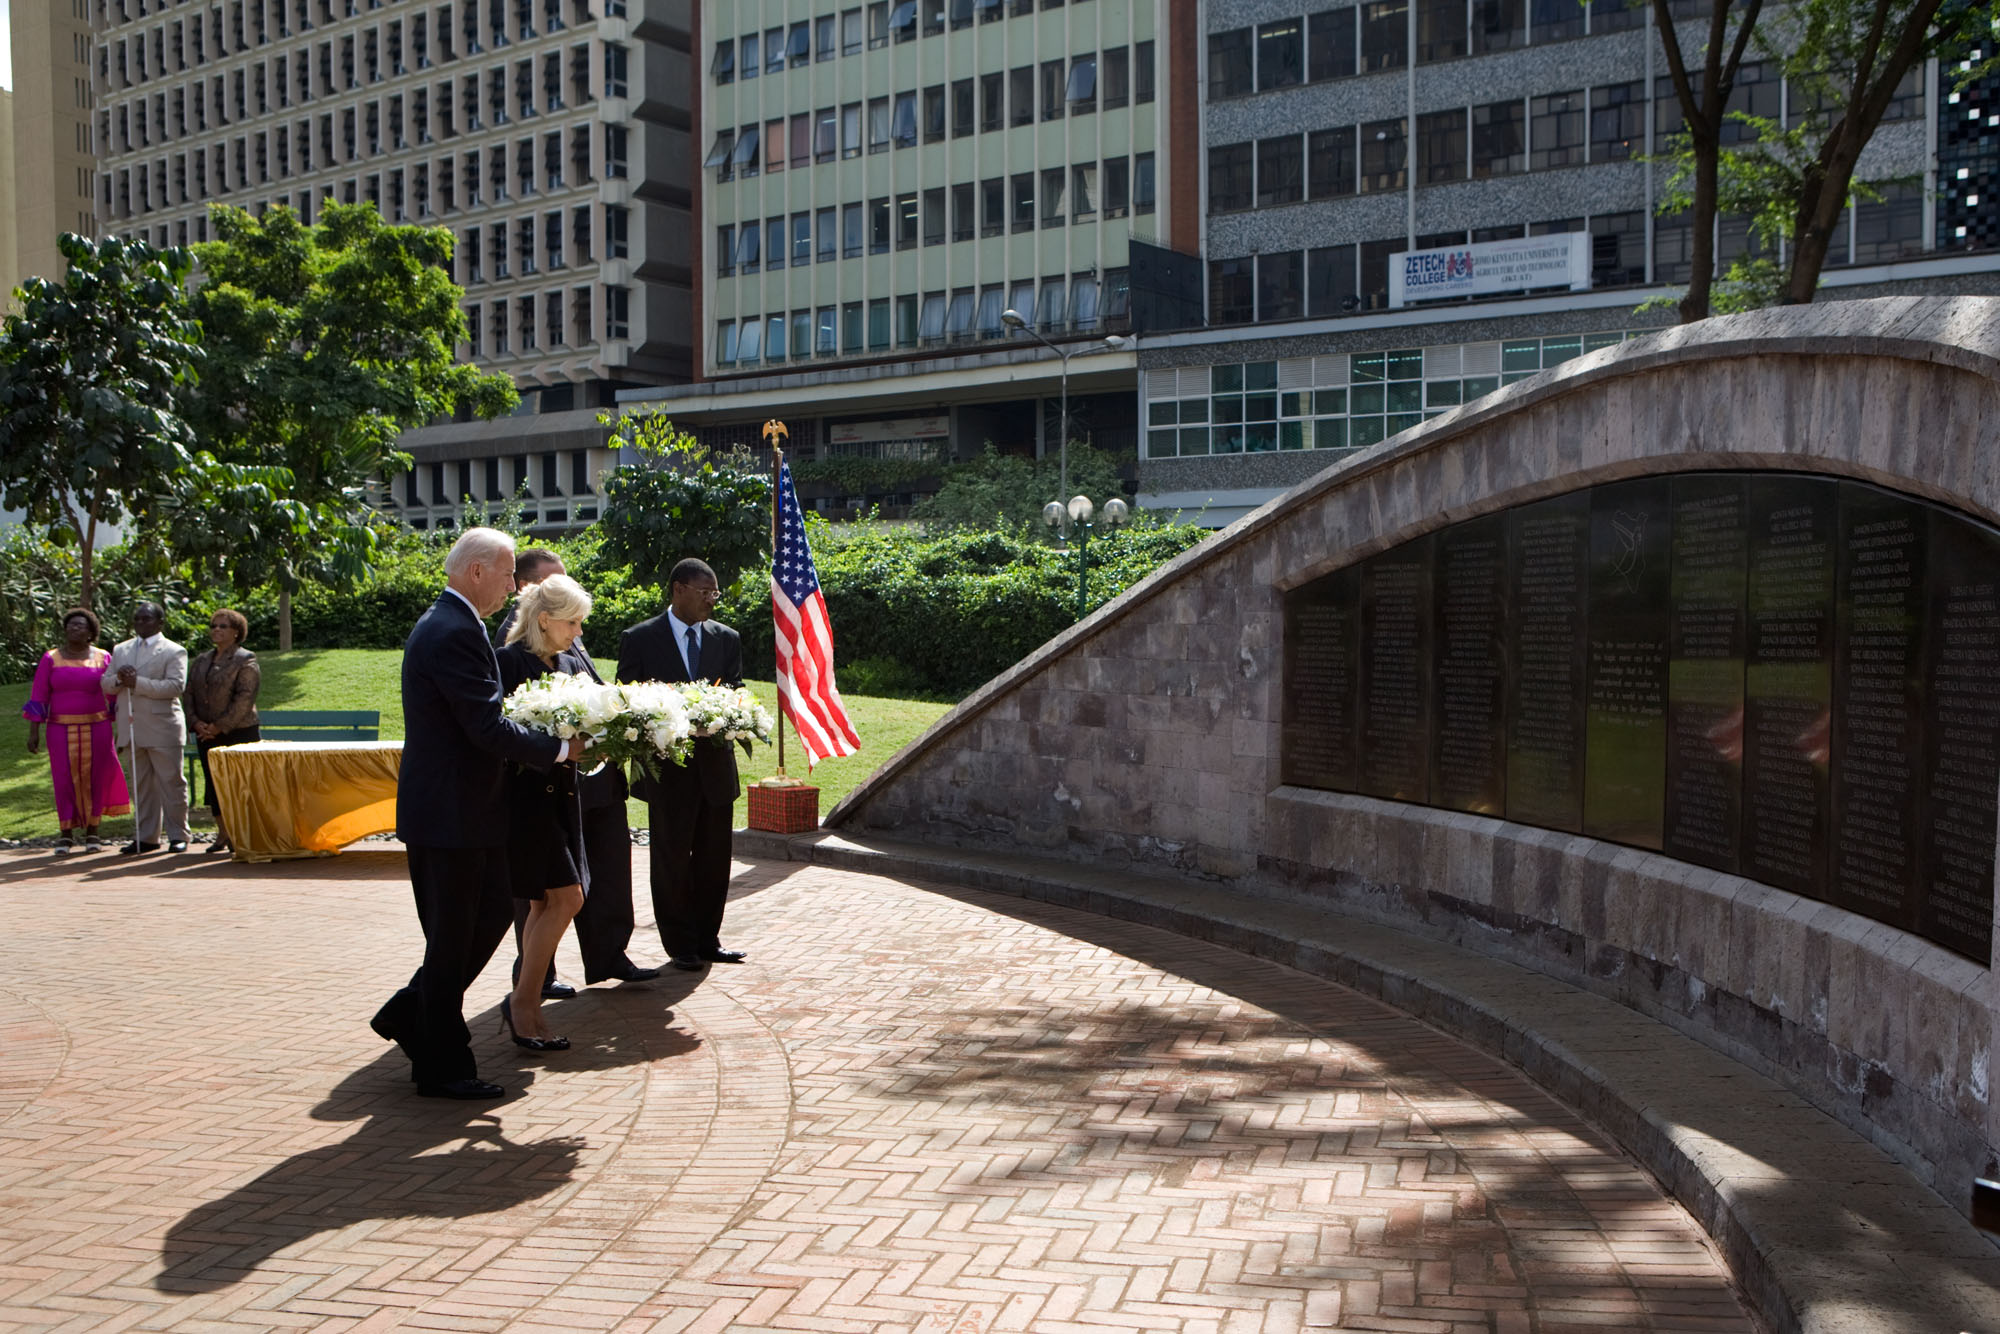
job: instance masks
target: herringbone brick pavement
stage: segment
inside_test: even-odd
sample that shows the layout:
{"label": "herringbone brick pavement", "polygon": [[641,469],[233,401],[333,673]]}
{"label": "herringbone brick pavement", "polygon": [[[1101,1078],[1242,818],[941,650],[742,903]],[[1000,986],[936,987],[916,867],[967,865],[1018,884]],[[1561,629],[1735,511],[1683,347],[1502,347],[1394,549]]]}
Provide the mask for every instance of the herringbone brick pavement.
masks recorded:
{"label": "herringbone brick pavement", "polygon": [[1335,1328],[1446,1333],[1751,1329],[1700,1231],[1637,1168],[1511,1070],[1351,992],[1217,947],[1060,909],[791,864],[739,864],[728,935],[751,963],[640,987],[599,987],[550,1010],[576,1049],[532,1058],[492,1032],[507,959],[498,959],[469,998],[484,1073],[523,1095],[475,1107],[413,1098],[401,1062],[366,1030],[367,1014],[413,965],[419,948],[399,853],[372,851],[274,867],[0,857],[0,991],[0,1327],[8,1330],[386,1328],[495,1330],[1166,1331],[1207,1334]]}

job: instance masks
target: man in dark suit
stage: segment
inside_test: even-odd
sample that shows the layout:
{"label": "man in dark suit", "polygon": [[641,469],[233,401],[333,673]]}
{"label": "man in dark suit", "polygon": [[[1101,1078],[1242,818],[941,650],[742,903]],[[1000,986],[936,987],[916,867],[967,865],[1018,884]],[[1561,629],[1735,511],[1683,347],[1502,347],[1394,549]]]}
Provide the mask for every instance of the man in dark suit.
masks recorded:
{"label": "man in dark suit", "polygon": [[[582,779],[583,837],[592,886],[573,924],[585,970],[586,984],[609,980],[643,982],[658,977],[659,969],[634,964],[627,951],[634,928],[631,875],[631,840],[626,818],[627,781],[619,766],[605,765]],[[560,555],[547,547],[532,547],[517,552],[515,586],[522,589],[567,570]],[[544,999],[566,999],[575,996],[576,988],[558,978],[552,961],[541,990]],[[517,975],[519,946],[528,911],[529,900],[514,900]],[[592,680],[603,680],[580,638],[574,646]],[[503,645],[516,617],[512,607],[493,636],[495,646]]]}
{"label": "man in dark suit", "polygon": [[582,740],[561,741],[504,718],[499,669],[482,620],[500,609],[514,585],[514,541],[496,529],[472,528],[462,534],[445,560],[448,587],[420,619],[406,643],[401,677],[405,735],[398,786],[397,835],[406,845],[413,891],[426,942],[424,961],[407,986],[395,993],[370,1022],[375,1032],[404,1049],[421,1096],[487,1100],[505,1095],[501,1087],[479,1079],[462,1011],[464,994],[505,935],[511,914],[506,843],[508,827],[507,761],[545,769],[582,753]]}
{"label": "man in dark suit", "polygon": [[[745,955],[721,947],[719,940],[729,881],[734,803],[740,790],[734,753],[728,740],[700,737],[684,767],[661,762],[656,779],[642,775],[633,783],[633,793],[648,801],[651,836],[651,890],[662,941],[674,968],[697,972],[710,963],[740,963]],[[705,562],[690,558],[677,563],[671,574],[668,612],[627,629],[621,637],[618,674],[620,681],[716,681],[739,687],[743,684],[741,639],[733,629],[712,619],[712,609],[720,594],[715,573]]]}

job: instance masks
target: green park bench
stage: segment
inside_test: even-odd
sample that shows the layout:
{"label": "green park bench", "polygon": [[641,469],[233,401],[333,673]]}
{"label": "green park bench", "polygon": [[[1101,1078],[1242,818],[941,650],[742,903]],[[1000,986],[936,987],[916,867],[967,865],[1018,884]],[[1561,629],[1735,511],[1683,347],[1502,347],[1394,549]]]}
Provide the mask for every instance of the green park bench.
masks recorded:
{"label": "green park bench", "polygon": [[[260,710],[260,739],[270,741],[375,741],[379,739],[380,712],[375,710]],[[198,800],[198,751],[195,738],[191,734],[185,748],[191,801]]]}

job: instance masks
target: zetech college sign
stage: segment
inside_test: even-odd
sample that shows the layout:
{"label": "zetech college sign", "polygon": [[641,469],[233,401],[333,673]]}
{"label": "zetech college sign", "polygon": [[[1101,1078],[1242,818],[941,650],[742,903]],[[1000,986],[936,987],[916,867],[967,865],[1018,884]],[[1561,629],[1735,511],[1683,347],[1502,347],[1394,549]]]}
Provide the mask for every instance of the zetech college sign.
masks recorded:
{"label": "zetech college sign", "polygon": [[1390,257],[1390,306],[1395,307],[1426,300],[1498,294],[1556,287],[1587,291],[1590,285],[1591,236],[1577,232],[1398,253]]}

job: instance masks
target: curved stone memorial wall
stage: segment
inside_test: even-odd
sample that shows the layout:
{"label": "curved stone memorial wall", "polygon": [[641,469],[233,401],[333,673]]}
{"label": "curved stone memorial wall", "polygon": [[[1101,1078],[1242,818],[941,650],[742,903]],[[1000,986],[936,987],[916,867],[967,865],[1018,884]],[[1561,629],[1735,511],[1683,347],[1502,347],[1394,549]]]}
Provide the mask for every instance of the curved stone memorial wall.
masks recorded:
{"label": "curved stone memorial wall", "polygon": [[2000,299],[1901,298],[1831,303],[1708,320],[1597,351],[1446,414],[1332,467],[1173,562],[960,704],[831,812],[829,825],[1197,875],[1425,933],[1596,989],[1762,1069],[1899,1155],[1964,1208],[1973,1175],[2000,1176],[2000,985],[1992,968],[2000,588]]}
{"label": "curved stone memorial wall", "polygon": [[2000,531],[1943,508],[1858,482],[1789,473],[1697,472],[1590,487],[1451,525],[1296,588],[1286,596],[1281,778],[1286,784],[1415,802],[1636,846],[1780,887],[1908,930],[1984,965],[1992,961],[1996,804],[2000,767]]}

